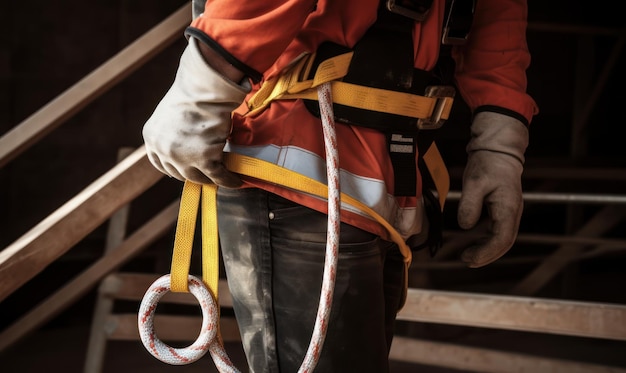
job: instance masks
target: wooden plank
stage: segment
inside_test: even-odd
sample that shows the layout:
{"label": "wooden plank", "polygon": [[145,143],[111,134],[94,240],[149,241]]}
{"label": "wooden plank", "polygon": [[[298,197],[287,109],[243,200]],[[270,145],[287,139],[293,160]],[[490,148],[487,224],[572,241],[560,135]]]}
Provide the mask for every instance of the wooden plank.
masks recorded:
{"label": "wooden plank", "polygon": [[[611,182],[616,181],[622,181],[626,180],[626,169],[622,168],[614,168],[604,167],[590,168],[580,167],[579,165],[573,166],[568,165],[561,167],[528,167],[524,169],[523,178],[526,180],[535,179],[568,180],[566,181],[577,180],[591,181],[589,180],[607,181]],[[534,164],[545,164],[551,161],[548,159],[535,161]]]}
{"label": "wooden plank", "polygon": [[143,145],[133,153],[62,206],[13,243],[0,252],[0,302],[66,252],[101,224],[118,209],[148,189],[164,176],[150,164]]}
{"label": "wooden plank", "polygon": [[[103,281],[103,285],[101,289],[103,295],[116,299],[134,301],[141,301],[146,291],[161,275],[157,274],[137,273],[126,273],[122,272],[110,275]],[[189,293],[177,293],[169,292],[160,300],[165,303],[176,303],[190,305],[198,303],[195,297]],[[220,279],[218,285],[219,303],[221,307],[225,307],[232,308],[232,298],[229,291],[226,279]]]}
{"label": "wooden plank", "polygon": [[600,303],[567,301],[522,297],[490,295],[416,289],[410,288],[408,292],[407,302],[398,315],[399,320],[459,325],[555,334],[618,340],[626,340],[626,306]]}
{"label": "wooden plank", "polygon": [[[538,203],[561,204],[592,205],[626,204],[626,195],[620,194],[616,194],[598,193],[594,194],[586,193],[570,193],[548,192],[524,192],[522,196],[525,203]],[[456,201],[460,200],[463,191],[450,190],[447,195],[447,201]]]}
{"label": "wooden plank", "polygon": [[[575,164],[569,158],[561,162],[553,157],[542,157],[530,156],[526,158],[526,164],[523,174],[523,180],[538,180],[581,181],[622,181],[626,180],[626,169],[622,167],[584,167],[579,164]],[[465,168],[456,166],[449,169],[450,177],[455,180],[461,179]],[[607,164],[609,164],[609,159],[607,158]],[[603,162],[598,161],[600,165]]]}
{"label": "wooden plank", "polygon": [[[585,259],[589,259],[626,250],[626,240],[622,239],[605,238],[597,237],[583,237],[559,235],[537,234],[527,234],[521,233],[517,236],[516,243],[547,244],[572,244],[567,247],[577,251],[571,258],[572,261],[579,261]],[[458,260],[450,260],[446,261],[441,259],[433,260],[429,259],[424,261],[413,261],[411,265],[411,269],[428,270],[438,270],[463,269],[467,267],[466,264]],[[491,267],[502,266],[510,266],[524,264],[535,264],[540,262],[545,259],[548,255],[535,255],[529,256],[510,257],[505,256],[490,264]],[[459,237],[464,237],[477,239],[481,237],[481,234],[459,231],[444,231],[444,237],[449,237],[452,239]],[[579,245],[586,245],[596,247],[592,250],[580,252]]]}
{"label": "wooden plank", "polygon": [[399,337],[395,337],[390,352],[390,359],[404,362],[456,369],[463,371],[490,373],[553,373],[557,372],[578,373],[626,373],[626,369],[618,367],[585,363],[567,360],[538,357],[533,356],[458,345]]}
{"label": "wooden plank", "polygon": [[79,111],[102,94],[129,75],[167,47],[174,41],[182,37],[182,30],[191,22],[191,1],[174,13],[85,77],[4,135],[0,139],[0,167],[2,167],[18,155]]}
{"label": "wooden plank", "polygon": [[177,218],[179,201],[176,201],[154,217],[124,241],[119,247],[97,261],[85,271],[48,298],[23,317],[3,331],[0,335],[0,352],[56,315],[82,296],[94,286],[107,274],[116,269],[121,265],[132,258],[174,226]]}
{"label": "wooden plank", "polygon": [[[561,246],[542,262],[511,290],[511,294],[528,296],[534,294],[544,286],[579,255],[585,250],[585,244],[567,244]],[[623,220],[626,214],[626,209],[622,206],[607,206],[601,210],[580,229],[574,236],[589,237],[598,236],[610,230]]]}
{"label": "wooden plank", "polygon": [[[156,314],[154,320],[154,330],[160,340],[165,341],[194,341],[197,337],[201,328],[202,320],[200,316],[186,316],[160,315]],[[113,340],[140,340],[139,336],[137,314],[119,314],[110,316],[106,327],[110,332],[109,338]],[[234,342],[241,341],[238,327],[234,317],[220,317],[220,331],[224,342]]]}

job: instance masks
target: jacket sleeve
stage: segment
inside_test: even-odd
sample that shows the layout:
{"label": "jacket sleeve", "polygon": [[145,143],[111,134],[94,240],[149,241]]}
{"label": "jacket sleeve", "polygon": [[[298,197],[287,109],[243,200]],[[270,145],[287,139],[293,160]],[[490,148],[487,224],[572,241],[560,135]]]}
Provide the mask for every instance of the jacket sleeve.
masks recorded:
{"label": "jacket sleeve", "polygon": [[259,75],[266,71],[280,55],[294,38],[311,12],[315,9],[316,0],[247,0],[243,1],[221,0],[208,0],[205,6],[204,12],[192,21],[186,33],[199,37],[202,41],[215,49],[234,65],[243,69],[244,72],[254,71]]}
{"label": "jacket sleeve", "polygon": [[524,120],[528,125],[538,110],[535,102],[526,92],[527,84],[526,71],[530,63],[530,54],[526,43],[527,9],[526,0],[479,0],[477,4],[471,30],[466,45],[454,47],[452,53],[456,63],[455,79],[460,93],[473,112],[488,108],[505,113],[512,112],[513,116]]}

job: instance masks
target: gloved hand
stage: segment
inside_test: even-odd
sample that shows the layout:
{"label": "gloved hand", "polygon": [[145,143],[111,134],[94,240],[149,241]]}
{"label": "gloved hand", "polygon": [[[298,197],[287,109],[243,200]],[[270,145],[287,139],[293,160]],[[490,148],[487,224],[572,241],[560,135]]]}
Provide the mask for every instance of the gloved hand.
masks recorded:
{"label": "gloved hand", "polygon": [[231,114],[243,101],[250,87],[237,85],[211,68],[200,53],[197,40],[190,36],[189,43],[181,57],[179,66],[174,82],[143,127],[143,136],[148,156],[151,162],[158,170],[181,181],[188,180],[201,184],[214,183],[218,185],[233,188],[241,185],[240,178],[226,169],[223,164],[223,149],[231,130]]}
{"label": "gloved hand", "polygon": [[492,112],[480,112],[475,116],[471,128],[471,138],[467,146],[468,158],[463,177],[462,191],[457,216],[460,227],[464,229],[470,229],[475,226],[481,215],[483,204],[486,206],[490,221],[490,236],[476,246],[470,247],[463,252],[461,258],[468,266],[474,268],[486,265],[498,259],[510,249],[516,239],[523,208],[521,180],[524,160],[524,153],[528,144],[528,130],[524,124],[515,118]]}

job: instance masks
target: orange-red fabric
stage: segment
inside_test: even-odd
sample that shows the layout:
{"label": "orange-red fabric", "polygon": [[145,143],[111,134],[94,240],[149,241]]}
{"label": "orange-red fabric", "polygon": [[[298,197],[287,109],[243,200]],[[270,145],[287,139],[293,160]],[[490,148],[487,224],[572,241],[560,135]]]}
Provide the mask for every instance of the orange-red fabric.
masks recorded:
{"label": "orange-red fabric", "polygon": [[[202,16],[194,20],[191,26],[200,29],[243,63],[264,74],[264,80],[273,77],[303,53],[312,52],[325,40],[352,47],[375,21],[379,0],[334,1],[330,0],[273,0],[251,1],[209,0]],[[513,0],[479,0],[475,18],[476,27],[472,30],[469,45],[455,49],[453,55],[458,62],[457,77],[460,92],[472,108],[483,105],[496,105],[518,112],[529,120],[536,111],[535,103],[526,93],[526,70],[530,58],[525,44],[526,2]],[[320,122],[307,111],[301,100],[274,101],[261,115],[249,118],[235,113],[230,143],[240,146],[256,146],[271,145],[281,149],[281,157],[288,157],[289,147],[300,148],[324,158],[324,146]],[[338,125],[339,157],[342,170],[358,177],[381,181],[391,196],[394,188],[393,173],[386,147],[386,139],[380,132],[360,127]],[[445,0],[435,0],[426,21],[416,24],[414,31],[415,68],[429,69],[435,65],[439,52]],[[280,187],[259,182],[250,183],[320,211],[326,211],[326,203]],[[352,213],[344,213],[343,220],[386,237],[386,233],[377,223]],[[421,198],[421,180],[418,181],[417,197],[396,198],[394,202],[399,207],[416,206]],[[387,215],[394,213],[393,206],[387,206]],[[386,211],[377,211],[384,216]]]}
{"label": "orange-red fabric", "polygon": [[525,71],[531,62],[526,42],[527,10],[525,0],[478,0],[470,36],[467,45],[453,49],[453,56],[456,62],[456,80],[460,92],[472,110],[482,105],[491,105],[503,107],[521,114],[530,122],[532,117],[538,110],[535,103],[526,93],[527,84]]}
{"label": "orange-red fabric", "polygon": [[281,0],[246,1],[210,0],[206,2],[204,13],[193,21],[192,26],[202,30],[238,59],[261,73],[266,71],[283,52],[301,30],[304,22],[310,14],[314,7],[315,0],[301,0],[297,1]]}

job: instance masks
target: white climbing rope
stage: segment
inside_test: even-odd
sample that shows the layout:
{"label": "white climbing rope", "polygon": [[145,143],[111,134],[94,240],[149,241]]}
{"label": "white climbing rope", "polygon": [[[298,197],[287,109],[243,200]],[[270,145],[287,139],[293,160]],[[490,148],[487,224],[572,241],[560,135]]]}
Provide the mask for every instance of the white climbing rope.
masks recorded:
{"label": "white climbing rope", "polygon": [[199,360],[208,350],[209,343],[215,339],[217,328],[217,320],[214,316],[216,307],[215,302],[208,289],[200,280],[193,276],[189,275],[189,290],[199,301],[202,312],[202,323],[200,335],[193,344],[185,348],[174,348],[167,345],[157,338],[154,332],[154,315],[159,301],[170,289],[170,274],[160,277],[150,286],[141,302],[138,315],[138,323],[141,340],[148,351],[159,360],[172,365],[183,365]]}
{"label": "white climbing rope", "polygon": [[[189,275],[189,291],[199,300],[203,318],[201,331],[196,341],[186,348],[174,348],[163,343],[156,335],[154,328],[154,316],[158,302],[170,289],[170,275],[164,275],[153,283],[147,291],[142,300],[139,311],[138,324],[141,340],[144,346],[155,358],[172,365],[185,365],[198,360],[209,351],[219,373],[240,373],[230,360],[217,336],[219,313],[216,303],[206,285],[196,277]],[[328,326],[334,291],[338,258],[340,223],[340,187],[339,164],[330,83],[325,83],[317,87],[324,137],[327,168],[328,190],[328,218],[327,239],[322,287],[314,328],[308,349],[298,373],[309,373],[313,371],[320,357]]]}
{"label": "white climbing rope", "polygon": [[334,117],[332,105],[331,83],[324,83],[317,89],[324,136],[326,159],[328,194],[328,218],[326,252],[321,294],[314,328],[310,344],[298,373],[305,373],[312,372],[318,362],[326,335],[334,291],[338,258],[340,223],[340,186],[339,163]]}

